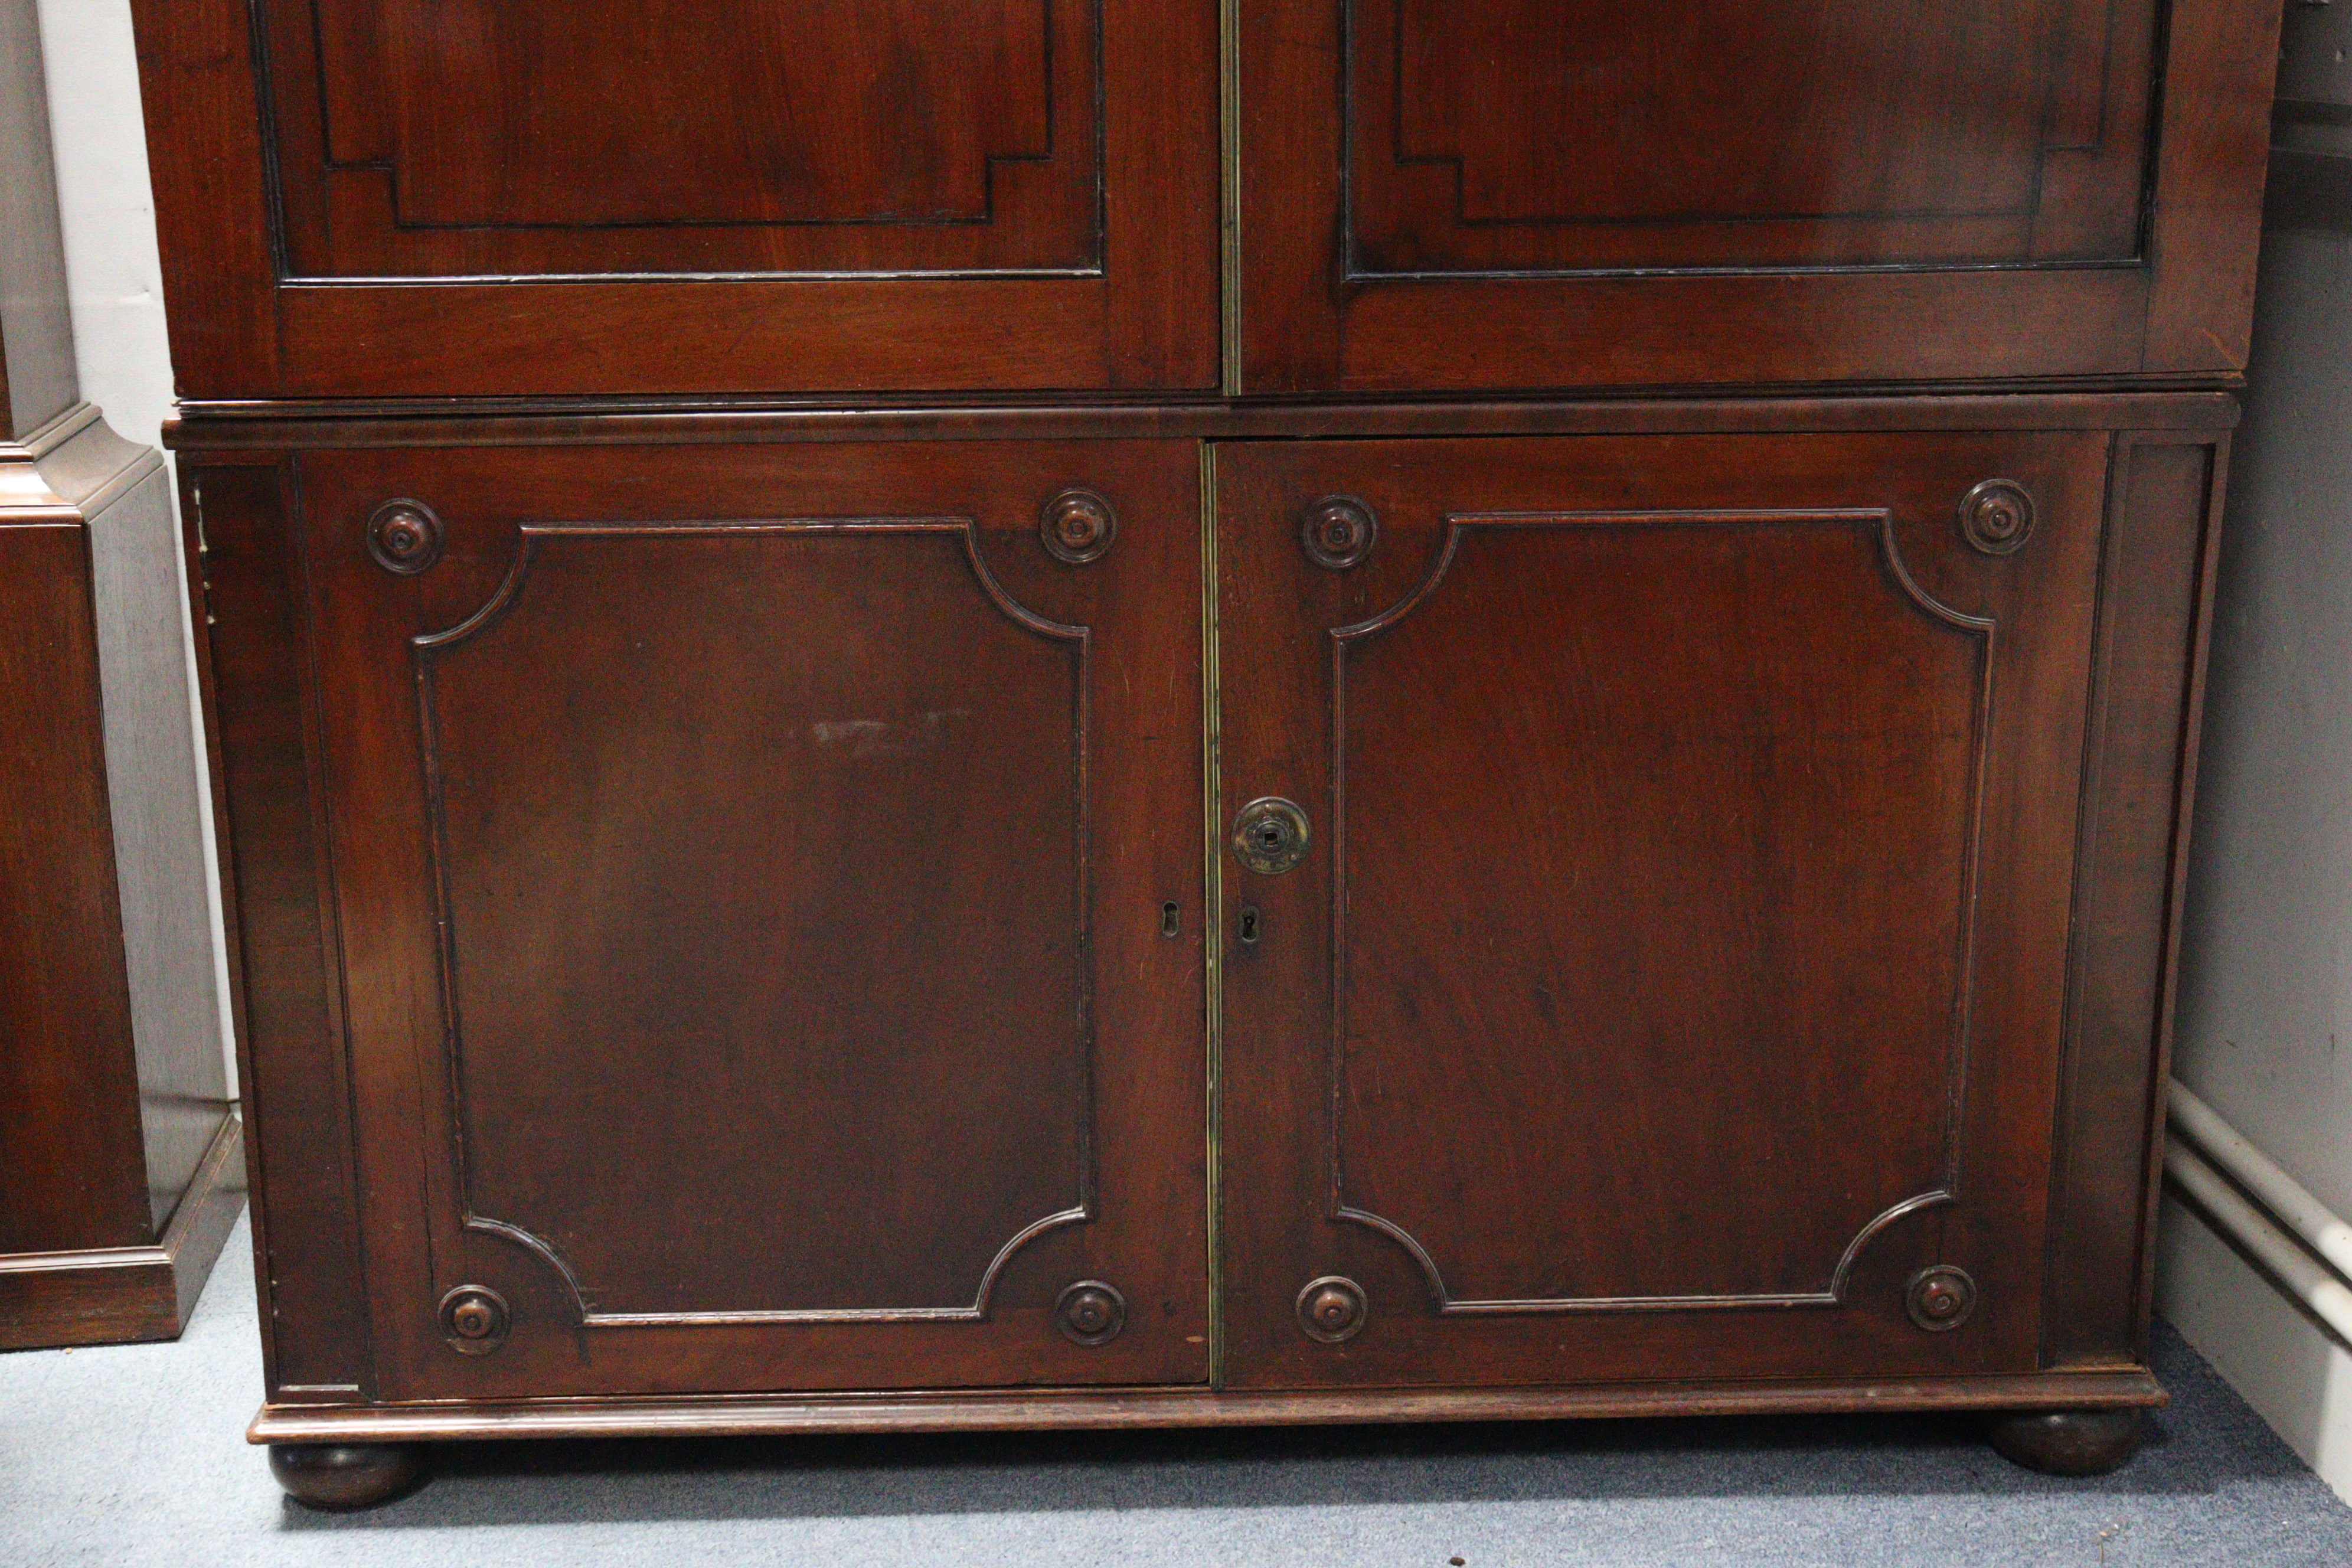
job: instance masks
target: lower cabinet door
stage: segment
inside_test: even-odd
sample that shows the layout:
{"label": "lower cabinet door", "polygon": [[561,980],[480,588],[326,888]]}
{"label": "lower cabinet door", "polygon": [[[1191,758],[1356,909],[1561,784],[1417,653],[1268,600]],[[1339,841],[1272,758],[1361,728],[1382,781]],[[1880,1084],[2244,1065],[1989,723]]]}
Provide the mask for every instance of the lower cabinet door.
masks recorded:
{"label": "lower cabinet door", "polygon": [[1216,452],[1221,759],[1222,1229],[1227,1382],[1235,1388],[2017,1372],[2035,1364],[2070,893],[2108,437],[2066,433],[1507,439],[1223,446]]}
{"label": "lower cabinet door", "polygon": [[336,451],[299,458],[304,562],[356,1125],[379,1397],[411,1399],[692,1391],[1201,1383],[1207,1375],[1198,458],[1189,443],[942,444]]}

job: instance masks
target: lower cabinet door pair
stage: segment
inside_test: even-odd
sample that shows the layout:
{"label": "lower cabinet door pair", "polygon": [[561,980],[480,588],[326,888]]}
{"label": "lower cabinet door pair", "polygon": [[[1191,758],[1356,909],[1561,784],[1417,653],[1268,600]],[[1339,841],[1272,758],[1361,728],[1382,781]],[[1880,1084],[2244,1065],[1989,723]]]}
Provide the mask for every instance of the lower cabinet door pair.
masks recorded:
{"label": "lower cabinet door pair", "polygon": [[[2032,1366],[2106,437],[2069,435],[1668,437],[1229,445],[1037,442],[335,452],[302,456],[303,542],[379,1398],[1052,1384],[1359,1385],[1998,1372]],[[1202,474],[1214,480],[1213,615],[1202,616]]]}

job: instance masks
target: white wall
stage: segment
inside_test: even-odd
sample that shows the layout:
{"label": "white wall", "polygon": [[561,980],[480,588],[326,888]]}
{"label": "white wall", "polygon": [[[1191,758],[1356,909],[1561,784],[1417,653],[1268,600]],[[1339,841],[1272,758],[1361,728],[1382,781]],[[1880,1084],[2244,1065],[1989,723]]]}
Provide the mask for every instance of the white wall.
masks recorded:
{"label": "white wall", "polygon": [[2190,1207],[2168,1193],[2160,1215],[2158,1308],[2341,1498],[2352,1502],[2352,1352],[2266,1280]]}
{"label": "white wall", "polygon": [[172,415],[173,384],[161,289],[154,220],[128,0],[38,0],[76,343],[83,395],[106,410],[110,426],[133,441],[158,445],[161,424]]}
{"label": "white wall", "polygon": [[[102,407],[112,428],[136,442],[159,445],[161,425],[172,414],[173,381],[162,296],[155,226],[128,0],[38,0],[70,300],[82,397]],[[209,889],[224,1051],[229,1054],[228,986],[217,885]],[[214,851],[209,800],[203,812],[207,852]],[[198,735],[200,788],[210,784]],[[228,1078],[234,1094],[236,1079],[232,1053]],[[194,703],[193,649],[188,668]]]}
{"label": "white wall", "polygon": [[[2177,1024],[2175,1074],[2336,1214],[2352,1215],[2352,157],[2300,157],[2274,156],[2264,232],[2248,409],[2235,446],[2218,593]],[[2158,1306],[2341,1495],[2352,1500],[2352,1352],[2288,1300],[2176,1197],[2166,1200],[2159,1239]],[[2291,7],[2283,89],[2317,101],[2352,101],[2352,16]],[[2280,144],[2352,153],[2343,129],[2286,124]]]}

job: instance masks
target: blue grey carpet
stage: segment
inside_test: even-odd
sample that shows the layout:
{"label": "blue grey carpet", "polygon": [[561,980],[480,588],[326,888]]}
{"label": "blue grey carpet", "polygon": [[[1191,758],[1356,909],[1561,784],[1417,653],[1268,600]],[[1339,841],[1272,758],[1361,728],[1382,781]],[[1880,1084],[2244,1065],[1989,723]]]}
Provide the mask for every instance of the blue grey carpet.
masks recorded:
{"label": "blue grey carpet", "polygon": [[466,1446],[440,1449],[434,1480],[412,1497],[366,1515],[319,1516],[285,1502],[241,1432],[260,1391],[247,1236],[241,1225],[186,1337],[177,1344],[0,1355],[0,1564],[509,1565],[927,1564],[1741,1564],[2099,1565],[2226,1564],[2232,1568],[2352,1564],[2352,1510],[2342,1505],[2172,1331],[2159,1327],[2156,1367],[2176,1399],[2129,1467],[2090,1482],[2041,1479],[1998,1459],[1962,1421],[1906,1417],[1684,1421],[1105,1436]]}

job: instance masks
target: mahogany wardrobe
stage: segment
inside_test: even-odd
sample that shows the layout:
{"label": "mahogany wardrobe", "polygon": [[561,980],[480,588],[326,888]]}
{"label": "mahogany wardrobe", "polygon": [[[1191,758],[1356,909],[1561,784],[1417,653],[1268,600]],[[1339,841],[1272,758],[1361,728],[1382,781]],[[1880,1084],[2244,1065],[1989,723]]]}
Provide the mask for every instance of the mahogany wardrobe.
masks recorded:
{"label": "mahogany wardrobe", "polygon": [[409,1485],[425,1443],[469,1438],[1924,1409],[1982,1411],[2005,1453],[2061,1471],[2120,1463],[2148,1405],[2149,1223],[2217,512],[2247,342],[2278,0],[1741,0],[1665,6],[1539,0],[137,0],[136,16],[182,415],[173,433],[224,845],[268,1390],[252,1431],[298,1498],[352,1506]]}

